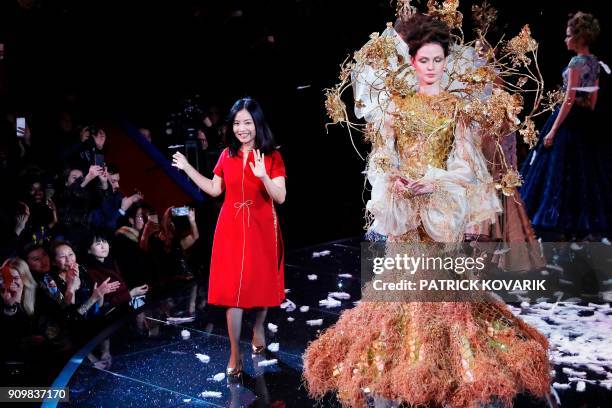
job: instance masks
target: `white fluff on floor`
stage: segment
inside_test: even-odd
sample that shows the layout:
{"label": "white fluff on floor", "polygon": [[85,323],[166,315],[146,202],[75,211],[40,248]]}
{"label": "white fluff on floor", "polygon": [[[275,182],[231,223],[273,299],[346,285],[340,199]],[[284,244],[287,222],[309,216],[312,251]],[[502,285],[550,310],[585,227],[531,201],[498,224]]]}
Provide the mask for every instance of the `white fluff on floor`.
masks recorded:
{"label": "white fluff on floor", "polygon": [[[576,383],[576,388],[578,392],[584,391],[587,382],[592,385],[612,389],[612,347],[610,346],[612,337],[612,311],[609,304],[596,304],[580,305],[565,301],[554,303],[542,302],[527,306],[522,304],[520,308],[509,306],[514,314],[521,317],[525,322],[535,327],[547,337],[550,343],[550,356],[552,364],[563,367],[562,372],[568,376],[568,383],[564,384],[556,382],[552,386],[559,390],[571,388],[571,383]],[[585,380],[587,376],[597,378],[593,380]]]}

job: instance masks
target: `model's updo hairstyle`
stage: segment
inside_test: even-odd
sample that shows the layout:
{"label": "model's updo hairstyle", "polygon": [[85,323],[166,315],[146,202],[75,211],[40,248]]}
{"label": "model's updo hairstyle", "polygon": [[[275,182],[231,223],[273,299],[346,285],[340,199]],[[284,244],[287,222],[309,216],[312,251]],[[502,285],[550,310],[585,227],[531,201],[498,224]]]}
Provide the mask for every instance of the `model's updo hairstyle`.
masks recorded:
{"label": "model's updo hairstyle", "polygon": [[435,43],[440,45],[443,49],[445,56],[448,56],[450,40],[450,29],[443,21],[420,13],[416,13],[406,20],[401,20],[396,23],[395,28],[397,32],[407,44],[409,49],[409,53],[413,58],[423,45],[430,43]]}
{"label": "model's updo hairstyle", "polygon": [[597,19],[592,14],[584,13],[579,11],[571,16],[567,24],[573,37],[588,46],[596,40],[600,32],[600,25]]}

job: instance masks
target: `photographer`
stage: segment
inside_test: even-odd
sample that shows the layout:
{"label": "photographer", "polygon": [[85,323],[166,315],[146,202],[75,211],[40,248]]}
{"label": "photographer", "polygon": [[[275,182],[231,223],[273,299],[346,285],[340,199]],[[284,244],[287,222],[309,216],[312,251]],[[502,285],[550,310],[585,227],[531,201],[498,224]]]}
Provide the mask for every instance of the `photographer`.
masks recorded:
{"label": "photographer", "polygon": [[[199,233],[195,218],[195,212],[193,208],[183,207],[169,207],[164,214],[159,227],[148,223],[142,237],[148,237],[145,247],[159,269],[158,274],[162,280],[172,279],[187,280],[193,279],[193,272],[196,267],[191,261],[192,248],[199,237]],[[158,227],[158,231],[150,232]]]}
{"label": "photographer", "polygon": [[104,148],[106,140],[106,134],[104,130],[95,126],[88,126],[85,132],[85,136],[88,132],[88,137],[83,137],[83,142],[79,145],[76,159],[78,163],[78,167],[85,171],[86,171],[93,165],[102,166],[103,168],[105,162],[104,153]]}
{"label": "photographer", "polygon": [[127,224],[120,227],[115,233],[113,241],[113,254],[119,268],[124,274],[126,282],[131,286],[138,286],[152,281],[151,267],[146,255],[145,251],[141,249],[140,242],[146,225],[149,223],[158,225],[157,215],[151,206],[143,202],[139,202],[132,205],[126,212]]}
{"label": "photographer", "polygon": [[98,176],[101,180],[101,184],[103,191],[103,198],[99,207],[92,211],[90,219],[92,229],[103,231],[110,236],[115,232],[119,224],[119,219],[124,216],[130,207],[135,203],[140,201],[144,198],[141,193],[137,192],[126,198],[120,191],[120,175],[118,169],[112,164],[108,166],[103,174]]}
{"label": "photographer", "polygon": [[93,183],[95,179],[104,175],[104,170],[101,166],[91,165],[85,177],[79,168],[69,168],[64,173],[64,182],[63,187],[58,194],[57,200],[59,224],[56,235],[77,245],[83,240],[85,231],[89,225],[89,218],[91,209],[96,197],[99,199],[101,193],[100,188]]}

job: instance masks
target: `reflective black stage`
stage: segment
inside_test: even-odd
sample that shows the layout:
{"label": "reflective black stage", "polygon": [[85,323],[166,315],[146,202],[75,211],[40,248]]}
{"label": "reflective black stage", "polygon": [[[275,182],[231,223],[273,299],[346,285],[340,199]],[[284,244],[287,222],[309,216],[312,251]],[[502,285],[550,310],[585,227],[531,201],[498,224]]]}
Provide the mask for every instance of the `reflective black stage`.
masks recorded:
{"label": "reflective black stage", "polygon": [[[205,288],[195,286],[183,288],[170,298],[147,306],[145,311],[111,327],[107,337],[103,335],[90,345],[92,350],[88,358],[86,351],[74,357],[55,383],[67,382],[70,392],[70,401],[59,406],[110,407],[176,407],[181,406],[244,407],[334,407],[338,405],[333,395],[319,402],[309,398],[302,382],[302,354],[307,344],[316,338],[318,332],[334,323],[343,309],[352,307],[360,295],[359,239],[348,239],[292,252],[287,255],[286,286],[290,290],[287,296],[298,308],[292,312],[278,308],[269,311],[267,322],[278,326],[276,333],[266,329],[267,343],[279,343],[279,351],[252,358],[250,344],[253,315],[246,313],[242,333],[242,345],[245,374],[240,382],[215,381],[214,376],[225,372],[229,351],[224,310],[205,304]],[[586,390],[580,393],[558,365],[554,382],[572,384],[568,389],[557,388],[563,407],[605,406],[612,393],[600,384],[586,382]],[[351,299],[342,301],[342,307],[329,309],[319,307],[319,301],[335,290],[350,293]],[[532,401],[527,397],[517,398],[515,406],[546,407],[545,401]],[[604,373],[594,377],[590,373],[587,379],[610,379],[611,366]],[[612,322],[612,313],[604,308],[597,312],[608,322]],[[191,316],[195,319],[167,325],[168,318],[187,318]],[[264,359],[277,359],[277,364],[263,367],[258,364]],[[309,326],[306,320],[323,319],[322,326]],[[219,392],[220,396],[201,396],[204,391]],[[210,356],[209,363],[201,362],[197,354]],[[184,330],[189,331],[189,339],[181,337]],[[107,346],[111,357],[101,355]],[[310,306],[307,312],[300,311],[300,306]],[[584,314],[576,313],[575,319],[580,320]],[[318,275],[314,281],[307,276]],[[349,273],[351,277],[338,277]],[[392,406],[383,403],[376,406]]]}

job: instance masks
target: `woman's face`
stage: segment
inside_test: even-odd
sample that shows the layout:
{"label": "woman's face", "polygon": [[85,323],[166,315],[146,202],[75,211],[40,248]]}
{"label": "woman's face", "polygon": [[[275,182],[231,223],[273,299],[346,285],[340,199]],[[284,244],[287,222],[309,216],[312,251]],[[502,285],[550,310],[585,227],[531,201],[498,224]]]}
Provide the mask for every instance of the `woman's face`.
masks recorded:
{"label": "woman's face", "polygon": [[133,226],[137,231],[141,232],[144,228],[144,226],[147,220],[147,216],[148,214],[141,208],[140,207],[137,211],[133,220]]}
{"label": "woman's face", "polygon": [[417,76],[420,85],[433,85],[440,81],[446,65],[446,58],[442,46],[436,43],[429,43],[424,45],[423,45],[411,59],[412,64],[416,71]]}
{"label": "woman's face", "polygon": [[20,275],[18,271],[12,268],[2,268],[2,273],[0,276],[0,291],[3,298],[5,302],[9,301],[9,304],[13,304],[16,300],[17,302],[21,298],[21,294],[23,290],[23,282]]}
{"label": "woman's face", "polygon": [[66,182],[66,186],[69,186],[73,184],[78,179],[83,177],[83,173],[81,170],[77,169],[72,169],[69,174]]}
{"label": "woman's face", "polygon": [[92,243],[92,244],[89,249],[89,253],[95,257],[99,259],[104,259],[108,257],[109,251],[109,243],[105,240],[99,240]]}
{"label": "woman's face", "polygon": [[73,251],[72,248],[66,245],[61,245],[55,249],[55,263],[60,272],[64,272],[70,270],[71,266],[76,263],[76,256]]}
{"label": "woman's face", "polygon": [[578,43],[575,36],[573,35],[571,30],[569,26],[566,29],[566,33],[565,42],[567,49],[571,51],[575,51],[577,46],[578,46]]}
{"label": "woman's face", "polygon": [[44,191],[41,184],[42,183],[36,182],[31,185],[30,194],[34,202],[42,202],[44,199]]}
{"label": "woman's face", "polygon": [[50,260],[48,255],[46,251],[42,248],[37,248],[29,253],[26,258],[26,261],[32,272],[40,274],[44,274],[49,272],[50,268]]}
{"label": "woman's face", "polygon": [[233,131],[237,138],[243,145],[247,144],[252,144],[255,139],[256,135],[256,130],[255,123],[251,115],[248,110],[244,109],[239,111],[236,115],[234,119],[233,126]]}
{"label": "woman's face", "polygon": [[106,135],[104,131],[100,129],[97,134],[93,135],[93,139],[97,148],[100,150],[102,150],[104,146],[106,138]]}

